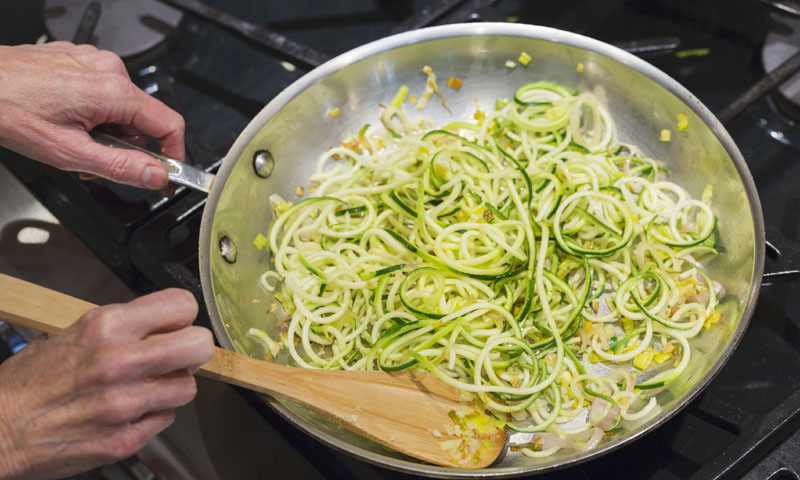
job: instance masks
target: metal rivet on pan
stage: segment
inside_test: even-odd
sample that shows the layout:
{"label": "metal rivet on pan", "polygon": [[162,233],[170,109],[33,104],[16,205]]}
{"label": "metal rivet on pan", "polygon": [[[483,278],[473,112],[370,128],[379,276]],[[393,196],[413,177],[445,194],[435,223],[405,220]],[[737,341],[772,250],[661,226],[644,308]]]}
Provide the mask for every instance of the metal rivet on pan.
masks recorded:
{"label": "metal rivet on pan", "polygon": [[226,236],[222,236],[219,241],[219,247],[221,255],[227,262],[232,264],[236,262],[237,257],[237,253],[236,246],[230,238]]}
{"label": "metal rivet on pan", "polygon": [[271,153],[266,150],[259,150],[254,154],[253,161],[253,167],[255,172],[259,177],[266,178],[270,176],[274,168],[274,159]]}

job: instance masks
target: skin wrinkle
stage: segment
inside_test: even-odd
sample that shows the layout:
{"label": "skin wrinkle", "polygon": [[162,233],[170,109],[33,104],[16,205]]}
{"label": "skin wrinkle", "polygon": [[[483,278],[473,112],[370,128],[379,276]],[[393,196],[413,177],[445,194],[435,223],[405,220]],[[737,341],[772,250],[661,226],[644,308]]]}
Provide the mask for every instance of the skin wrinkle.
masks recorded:
{"label": "skin wrinkle", "polygon": [[[54,438],[42,438],[38,440],[29,442],[21,441],[15,445],[19,448],[48,446],[56,444],[61,445],[71,443],[78,443],[85,442],[107,437],[110,431],[112,431],[119,425],[117,425],[107,427],[107,431],[96,431],[93,435],[81,434],[74,434],[73,436],[69,436]],[[96,429],[96,427],[87,427],[90,431]]]}
{"label": "skin wrinkle", "polygon": [[[88,362],[82,361],[77,369],[75,369],[72,384],[67,390],[66,397],[47,408],[44,408],[32,413],[30,417],[24,420],[21,426],[21,430],[18,435],[15,444],[18,448],[26,446],[26,443],[21,440],[27,430],[29,424],[34,422],[48,413],[56,409],[73,402],[79,395],[80,390],[78,376],[85,372],[85,367]],[[74,347],[91,352],[92,348],[79,342],[68,342],[64,347]],[[48,371],[42,371],[37,374],[31,383],[35,384],[37,379],[47,375]],[[84,394],[93,393],[93,390],[85,390]],[[50,338],[46,338],[40,343],[43,344]],[[41,344],[38,348],[44,348]],[[67,359],[70,356],[66,355]]]}
{"label": "skin wrinkle", "polygon": [[[23,420],[16,435],[12,439],[12,445],[16,448],[22,448],[49,443],[45,440],[39,441],[27,442],[26,438],[29,428],[33,429],[37,427],[36,422],[41,418],[51,412],[62,407],[67,404],[72,402],[75,398],[66,398],[61,401],[39,410],[31,413],[30,417]],[[52,439],[50,443],[56,443],[60,441],[69,441],[69,439]]]}
{"label": "skin wrinkle", "polygon": [[[87,436],[68,438],[44,438],[37,441],[26,441],[28,430],[36,427],[37,422],[44,419],[47,414],[73,402],[81,396],[79,386],[82,382],[77,378],[87,371],[86,367],[89,362],[86,357],[81,356],[82,360],[74,370],[73,380],[70,386],[63,391],[58,392],[55,396],[59,397],[66,394],[66,396],[47,407],[31,412],[29,417],[24,419],[20,425],[20,431],[12,439],[12,445],[16,448],[22,448],[62,442],[74,442],[80,440],[89,440]],[[94,348],[79,341],[69,341],[59,346],[61,350],[75,348],[91,353]],[[41,370],[31,379],[26,379],[27,383],[34,384],[50,373],[46,370]],[[46,344],[51,338],[40,339],[35,347],[39,349],[46,348]],[[98,389],[84,389],[83,395],[94,393]],[[67,352],[59,355],[67,358],[74,357]],[[35,397],[39,400],[50,401],[46,398]]]}
{"label": "skin wrinkle", "polygon": [[[19,447],[49,445],[67,442],[77,442],[90,440],[106,436],[108,432],[100,432],[95,435],[77,434],[70,436],[55,438],[44,438],[33,441],[25,441],[24,437],[28,426],[45,417],[49,413],[64,405],[84,397],[88,397],[104,390],[103,388],[94,388],[92,389],[87,389],[78,396],[77,392],[71,396],[52,406],[33,413],[31,417],[23,421],[20,434],[14,443],[15,446]],[[147,412],[138,412],[132,415],[133,419],[127,422],[121,422],[129,424],[142,417]],[[145,382],[153,384],[158,383],[153,379],[149,379]],[[109,424],[110,430],[117,425]]]}

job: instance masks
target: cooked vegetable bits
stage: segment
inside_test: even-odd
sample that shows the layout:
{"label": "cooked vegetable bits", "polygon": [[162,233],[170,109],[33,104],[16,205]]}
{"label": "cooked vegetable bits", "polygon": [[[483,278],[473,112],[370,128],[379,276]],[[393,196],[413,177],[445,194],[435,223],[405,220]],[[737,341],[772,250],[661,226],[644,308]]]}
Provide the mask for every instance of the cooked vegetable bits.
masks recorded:
{"label": "cooked vegetable bits", "polygon": [[[709,186],[698,201],[678,185],[666,180],[666,170],[634,146],[617,141],[613,119],[594,96],[540,80],[513,91],[513,101],[496,101],[494,110],[474,115],[475,122],[461,121],[432,130],[422,117],[411,117],[403,102],[409,89],[403,88],[380,117],[384,128],[363,129],[320,155],[313,196],[293,204],[274,198],[277,216],[267,237],[275,268],[264,273],[262,281],[289,314],[282,341],[292,361],[301,367],[351,370],[428,371],[461,390],[498,422],[513,429],[536,432],[533,447],[522,450],[527,456],[545,456],[562,449],[588,451],[621,422],[643,419],[659,411],[653,391],[673,381],[689,368],[692,355],[691,339],[722,320],[715,310],[719,287],[703,270],[700,261],[717,253],[712,240],[716,225]],[[481,446],[464,438],[466,430],[478,428],[482,417],[456,419],[453,427],[440,429],[442,448],[470,453]],[[432,70],[427,68],[425,102],[436,90]],[[253,331],[273,356],[279,353],[276,343]]]}
{"label": "cooked vegetable bits", "polygon": [[448,81],[446,83],[447,86],[455,90],[459,90],[462,85],[462,81],[459,78],[455,77],[449,77]]}
{"label": "cooked vegetable bits", "polygon": [[678,130],[681,131],[685,130],[689,127],[689,123],[687,114],[685,113],[679,113],[678,115],[677,113]]}

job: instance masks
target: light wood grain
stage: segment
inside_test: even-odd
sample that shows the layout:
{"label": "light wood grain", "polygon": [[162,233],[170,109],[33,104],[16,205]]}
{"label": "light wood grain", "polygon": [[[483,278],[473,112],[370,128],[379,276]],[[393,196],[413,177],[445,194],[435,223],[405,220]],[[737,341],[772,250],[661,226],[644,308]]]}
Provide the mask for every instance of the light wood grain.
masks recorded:
{"label": "light wood grain", "polygon": [[[482,455],[479,462],[456,465],[448,453],[441,449],[438,443],[449,438],[444,432],[447,425],[453,425],[448,412],[460,409],[458,391],[431,375],[406,373],[325,371],[294,368],[255,359],[215,347],[213,358],[201,367],[198,374],[271,395],[281,397],[313,410],[348,429],[407,455],[438,465],[462,468],[483,468],[491,464],[504,449],[506,431],[489,436],[495,447]],[[50,333],[66,328],[95,305],[33,284],[0,274],[0,319],[28,328]],[[433,437],[432,430],[443,432],[442,438]]]}

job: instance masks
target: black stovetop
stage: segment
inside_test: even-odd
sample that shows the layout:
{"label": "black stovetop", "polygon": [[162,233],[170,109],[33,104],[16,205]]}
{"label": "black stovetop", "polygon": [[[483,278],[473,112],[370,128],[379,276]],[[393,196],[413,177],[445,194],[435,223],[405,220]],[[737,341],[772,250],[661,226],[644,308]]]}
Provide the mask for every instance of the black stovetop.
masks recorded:
{"label": "black stovetop", "polygon": [[[261,107],[320,60],[403,29],[461,21],[510,21],[545,25],[571,31],[630,48],[639,47],[639,54],[683,84],[713,111],[720,111],[764,76],[761,53],[768,31],[787,20],[757,0],[629,0],[538,2],[517,0],[351,1],[293,0],[236,1],[206,0],[206,4],[258,25],[265,26],[301,44],[290,51],[274,49],[188,12],[160,49],[131,59],[131,76],[138,85],[180,111],[187,120],[188,161],[212,171],[241,131]],[[685,410],[650,435],[599,459],[560,472],[552,478],[715,478],[747,475],[756,478],[798,478],[800,438],[800,281],[779,281],[763,287],[754,316],[740,346],[716,380]],[[176,285],[200,293],[196,246],[204,196],[180,189],[171,200],[157,194],[97,181],[87,182],[0,150],[0,159],[69,228],[138,293]],[[745,157],[758,187],[765,217],[790,239],[799,241],[800,128],[776,109],[776,95],[757,99],[726,125]],[[351,468],[352,462],[298,432],[254,399],[250,404],[326,476],[345,479],[364,475]],[[31,43],[45,32],[43,2],[0,1],[0,43]],[[406,478],[399,474],[369,467],[371,478]]]}

